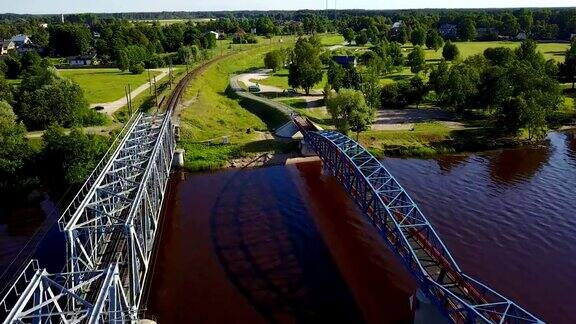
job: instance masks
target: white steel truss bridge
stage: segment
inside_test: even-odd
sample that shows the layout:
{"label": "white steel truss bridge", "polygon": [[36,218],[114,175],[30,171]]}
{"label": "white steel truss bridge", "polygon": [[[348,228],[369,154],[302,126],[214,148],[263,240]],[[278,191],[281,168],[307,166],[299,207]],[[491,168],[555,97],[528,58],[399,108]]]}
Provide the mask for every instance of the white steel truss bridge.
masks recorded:
{"label": "white steel truss bridge", "polygon": [[67,264],[64,272],[51,274],[40,267],[35,259],[31,261],[0,302],[0,318],[5,317],[3,323],[123,323],[136,321],[159,221],[160,214],[176,145],[170,110],[166,113],[149,115],[141,113],[133,115],[120,132],[111,146],[58,221],[60,230],[66,234],[67,254]]}

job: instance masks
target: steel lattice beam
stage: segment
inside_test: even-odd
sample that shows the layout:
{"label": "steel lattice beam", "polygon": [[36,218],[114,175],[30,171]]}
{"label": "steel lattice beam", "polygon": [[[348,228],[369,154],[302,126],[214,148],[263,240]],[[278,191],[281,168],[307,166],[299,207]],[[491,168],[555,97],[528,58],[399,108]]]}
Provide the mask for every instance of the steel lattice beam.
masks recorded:
{"label": "steel lattice beam", "polygon": [[441,312],[456,323],[543,323],[538,319],[510,300],[464,273],[460,268],[429,222],[404,189],[376,158],[359,144],[341,133],[330,131],[315,132],[311,131],[304,131],[305,135],[304,139],[317,153],[328,170],[338,179],[353,198],[361,210],[366,214],[390,247],[400,258],[419,283],[421,289],[436,305]]}
{"label": "steel lattice beam", "polygon": [[22,274],[0,304],[4,309],[6,317],[4,323],[19,323],[23,322],[46,323],[122,323],[135,321],[147,273],[176,143],[169,110],[166,114],[145,115],[141,113],[133,116],[120,133],[59,220],[59,227],[67,236],[67,273],[49,274],[43,269],[39,269],[35,259]]}
{"label": "steel lattice beam", "polygon": [[[50,274],[44,269],[40,269],[36,260],[32,260],[4,297],[0,302],[1,310],[6,317],[3,323],[116,323],[135,322],[136,314],[130,306],[120,279],[119,265],[113,264],[102,270],[71,273]],[[93,284],[97,284],[102,288],[95,302],[88,301],[86,292]]]}

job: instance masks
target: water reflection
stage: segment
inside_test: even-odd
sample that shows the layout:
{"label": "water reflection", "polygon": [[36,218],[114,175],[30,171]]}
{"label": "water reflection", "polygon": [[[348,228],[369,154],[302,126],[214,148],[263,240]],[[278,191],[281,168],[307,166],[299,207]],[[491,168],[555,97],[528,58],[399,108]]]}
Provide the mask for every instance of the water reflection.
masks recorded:
{"label": "water reflection", "polygon": [[331,322],[335,321],[356,322],[361,319],[355,305],[330,258],[329,253],[321,239],[303,201],[288,173],[282,167],[265,170],[248,170],[236,173],[219,194],[212,213],[212,237],[216,253],[228,276],[259,311],[271,322],[286,322],[295,316],[296,322]]}
{"label": "water reflection", "polygon": [[453,169],[467,162],[469,158],[469,156],[465,155],[444,155],[446,156],[442,156],[435,158],[435,160],[439,167],[442,172],[449,172]]}
{"label": "water reflection", "polygon": [[549,145],[541,145],[536,147],[530,147],[518,149],[513,149],[503,150],[489,155],[489,165],[491,177],[493,181],[509,185],[513,185],[522,182],[527,182],[535,175],[550,158],[551,152]]}

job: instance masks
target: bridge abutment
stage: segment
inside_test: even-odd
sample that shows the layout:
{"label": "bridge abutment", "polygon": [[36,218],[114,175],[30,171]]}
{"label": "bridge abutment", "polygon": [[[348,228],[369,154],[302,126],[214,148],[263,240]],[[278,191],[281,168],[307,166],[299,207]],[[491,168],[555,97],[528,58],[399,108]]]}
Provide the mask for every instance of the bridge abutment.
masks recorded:
{"label": "bridge abutment", "polygon": [[411,298],[412,309],[414,312],[414,324],[446,324],[450,323],[447,319],[438,309],[432,302],[419,288]]}

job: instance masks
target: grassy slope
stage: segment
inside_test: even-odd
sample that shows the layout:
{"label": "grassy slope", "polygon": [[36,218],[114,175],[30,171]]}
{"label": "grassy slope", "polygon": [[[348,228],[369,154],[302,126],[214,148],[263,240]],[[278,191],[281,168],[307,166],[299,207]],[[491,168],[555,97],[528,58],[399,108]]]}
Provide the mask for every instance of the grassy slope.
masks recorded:
{"label": "grassy slope", "polygon": [[[275,142],[262,139],[262,134],[254,131],[265,131],[278,125],[278,118],[267,112],[266,108],[249,102],[237,100],[226,93],[230,75],[243,70],[262,67],[264,54],[273,49],[288,46],[285,42],[268,44],[264,46],[258,46],[243,52],[231,56],[213,64],[189,86],[182,101],[191,101],[190,105],[183,112],[181,118],[181,127],[182,135],[180,144],[186,151],[185,163],[187,168],[193,170],[218,168],[224,165],[231,159],[255,152],[264,151],[275,148]],[[224,136],[228,136],[229,144],[220,144]],[[207,143],[210,140],[213,144]]]}
{"label": "grassy slope", "polygon": [[[118,100],[124,96],[124,88],[128,83],[133,90],[144,83],[148,82],[148,74],[145,72],[139,75],[134,75],[128,72],[122,72],[117,69],[67,69],[58,71],[64,77],[69,78],[78,83],[83,90],[89,103],[103,103]],[[160,74],[159,72],[151,71],[152,76]]]}

